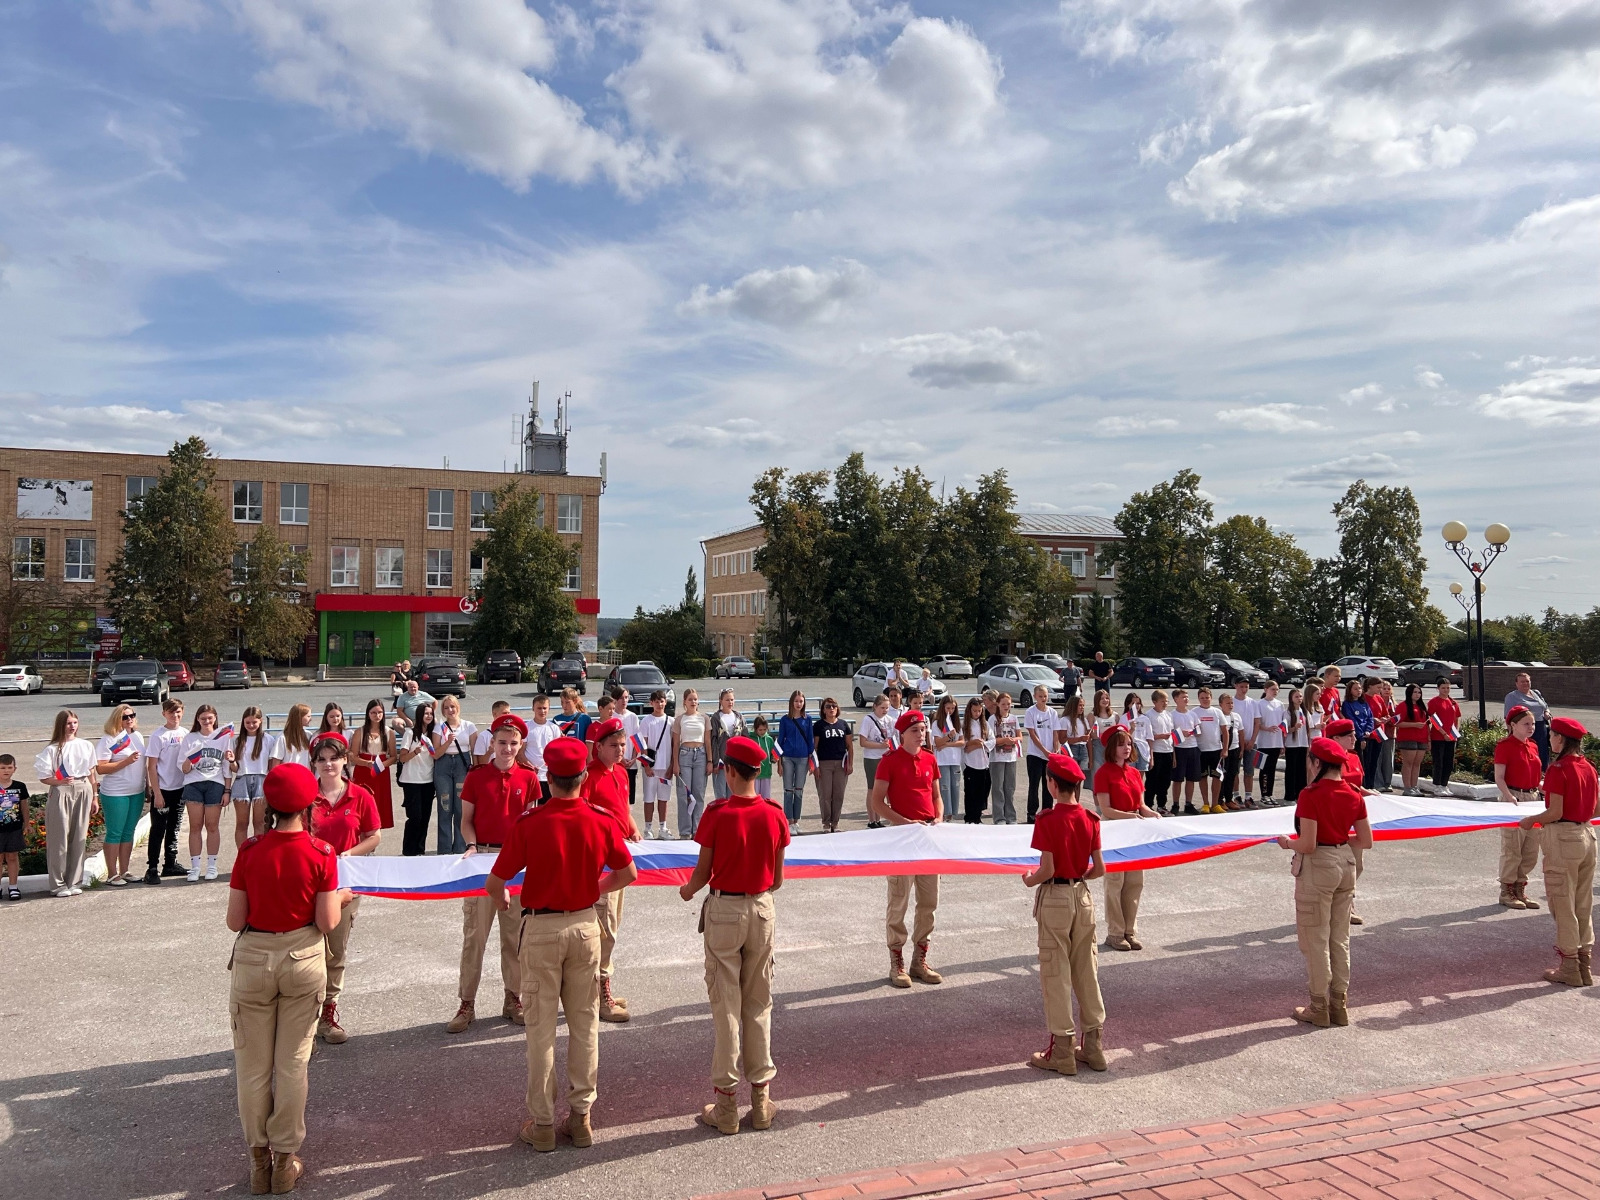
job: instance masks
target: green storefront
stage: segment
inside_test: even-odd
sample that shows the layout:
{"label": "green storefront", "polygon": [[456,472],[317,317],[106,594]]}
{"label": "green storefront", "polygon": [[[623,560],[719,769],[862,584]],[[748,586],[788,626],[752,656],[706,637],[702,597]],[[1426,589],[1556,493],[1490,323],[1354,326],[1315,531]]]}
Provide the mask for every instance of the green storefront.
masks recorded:
{"label": "green storefront", "polygon": [[318,614],[320,619],[319,639],[320,661],[331,667],[392,665],[410,657],[412,613],[403,611],[323,611]]}

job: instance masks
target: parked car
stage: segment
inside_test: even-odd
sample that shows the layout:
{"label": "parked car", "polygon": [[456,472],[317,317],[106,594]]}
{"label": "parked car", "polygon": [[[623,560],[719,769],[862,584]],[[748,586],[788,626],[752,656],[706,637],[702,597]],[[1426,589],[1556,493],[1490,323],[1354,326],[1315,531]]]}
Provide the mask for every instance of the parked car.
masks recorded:
{"label": "parked car", "polygon": [[974,674],[973,664],[963,656],[944,654],[933,656],[924,663],[934,678],[943,679],[957,678],[970,679]]}
{"label": "parked car", "polygon": [[478,664],[475,673],[475,680],[477,684],[504,683],[521,683],[523,674],[523,659],[517,651],[508,649],[496,649],[488,652],[483,661]]}
{"label": "parked car", "polygon": [[241,688],[248,690],[251,686],[249,670],[246,664],[239,660],[221,660],[215,668],[213,675],[213,684],[214,690]]}
{"label": "parked car", "polygon": [[1398,682],[1405,684],[1415,683],[1430,686],[1448,682],[1459,687],[1463,685],[1463,669],[1462,664],[1447,660],[1425,659],[1416,659],[1398,668]]}
{"label": "parked car", "polygon": [[171,660],[163,663],[168,673],[172,691],[182,690],[188,692],[192,692],[196,682],[195,676],[188,663],[182,660]]}
{"label": "parked car", "polygon": [[1175,678],[1174,668],[1162,658],[1133,656],[1120,660],[1113,669],[1110,679],[1111,686],[1146,687],[1173,686]]}
{"label": "parked car", "polygon": [[1032,706],[1034,689],[1041,685],[1048,688],[1052,705],[1064,702],[1066,689],[1059,674],[1052,668],[1042,663],[1000,663],[977,676],[977,682],[981,688],[989,688],[1011,695],[1019,707]]}
{"label": "parked car", "polygon": [[576,687],[580,694],[586,694],[587,665],[582,653],[573,651],[562,651],[550,655],[540,667],[536,682],[537,690],[542,694],[556,693],[568,686]]}
{"label": "parked car", "polygon": [[1175,686],[1188,687],[1220,687],[1226,685],[1226,676],[1222,671],[1194,658],[1176,657],[1169,657],[1162,660],[1173,668]]}
{"label": "parked car", "polygon": [[1079,689],[1084,671],[1069,659],[1054,653],[1041,653],[1028,656],[1027,662],[1048,667],[1055,671],[1068,694]]}
{"label": "parked car", "polygon": [[411,676],[418,684],[420,690],[437,698],[450,693],[463,699],[467,694],[467,674],[465,662],[459,656],[449,655],[423,656],[414,662]]}
{"label": "parked car", "polygon": [[13,693],[25,695],[42,691],[43,681],[38,669],[32,665],[17,664],[0,666],[0,693]]}
{"label": "parked car", "polygon": [[132,659],[117,661],[101,691],[101,706],[109,707],[119,703],[144,703],[163,704],[170,694],[169,677],[162,663],[154,660]]}
{"label": "parked car", "polygon": [[714,677],[730,679],[738,677],[755,678],[755,663],[750,659],[743,656],[727,656],[718,663],[714,670]]}
{"label": "parked car", "polygon": [[1487,667],[1504,667],[1523,668],[1532,665],[1513,660],[1498,660],[1488,660],[1483,664]]}
{"label": "parked car", "polygon": [[1359,678],[1375,677],[1395,682],[1399,681],[1398,669],[1392,660],[1386,657],[1353,655],[1341,657],[1329,665],[1339,667],[1342,681]]}
{"label": "parked car", "polygon": [[115,660],[101,659],[95,667],[93,689],[98,695],[103,689],[103,685],[110,675],[115,665]]}
{"label": "parked car", "polygon": [[1269,677],[1265,671],[1243,660],[1220,654],[1212,654],[1204,660],[1207,665],[1223,672],[1226,686],[1233,687],[1241,678],[1246,680],[1251,687],[1262,687],[1269,681]]}
{"label": "parked car", "polygon": [[[894,666],[891,660],[864,663],[855,673],[852,679],[852,697],[857,708],[869,707],[874,698],[885,689],[889,670]],[[901,665],[913,686],[920,677],[921,665],[904,660]],[[942,699],[949,691],[943,680],[933,678],[931,696],[935,700]]]}
{"label": "parked car", "polygon": [[607,691],[620,685],[629,692],[628,710],[640,715],[650,712],[650,694],[658,690],[666,692],[666,713],[674,716],[676,712],[676,700],[675,689],[671,686],[674,681],[652,662],[643,661],[634,663],[614,666],[605,680]]}
{"label": "parked car", "polygon": [[1308,678],[1309,666],[1302,660],[1291,658],[1264,657],[1256,660],[1253,665],[1267,674],[1270,679],[1284,686],[1301,686]]}

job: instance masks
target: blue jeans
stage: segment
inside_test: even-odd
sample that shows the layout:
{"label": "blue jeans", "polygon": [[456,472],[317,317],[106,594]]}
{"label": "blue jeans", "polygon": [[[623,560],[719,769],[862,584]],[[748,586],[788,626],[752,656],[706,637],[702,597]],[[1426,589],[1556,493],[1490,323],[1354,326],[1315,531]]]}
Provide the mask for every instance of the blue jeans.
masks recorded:
{"label": "blue jeans", "polygon": [[453,752],[441,756],[434,764],[433,781],[435,790],[437,822],[436,837],[436,850],[439,855],[460,854],[467,848],[461,829],[462,808],[461,791],[471,761]]}
{"label": "blue jeans", "polygon": [[679,838],[689,838],[694,835],[704,808],[707,767],[705,749],[701,746],[686,746],[679,749],[676,785],[678,832]]}
{"label": "blue jeans", "polygon": [[786,758],[781,759],[784,796],[783,806],[787,820],[792,824],[797,823],[801,820],[804,790],[809,768],[810,758]]}
{"label": "blue jeans", "polygon": [[960,810],[960,801],[962,789],[962,766],[958,765],[940,765],[940,784],[943,802],[944,817],[948,821],[955,820]]}

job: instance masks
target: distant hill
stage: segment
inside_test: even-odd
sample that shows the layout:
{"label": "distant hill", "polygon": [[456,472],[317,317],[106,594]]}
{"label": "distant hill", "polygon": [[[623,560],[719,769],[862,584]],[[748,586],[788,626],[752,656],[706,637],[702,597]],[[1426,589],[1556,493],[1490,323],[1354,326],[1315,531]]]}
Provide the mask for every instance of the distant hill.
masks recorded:
{"label": "distant hill", "polygon": [[597,617],[597,635],[599,647],[603,649],[608,647],[628,618],[602,617]]}

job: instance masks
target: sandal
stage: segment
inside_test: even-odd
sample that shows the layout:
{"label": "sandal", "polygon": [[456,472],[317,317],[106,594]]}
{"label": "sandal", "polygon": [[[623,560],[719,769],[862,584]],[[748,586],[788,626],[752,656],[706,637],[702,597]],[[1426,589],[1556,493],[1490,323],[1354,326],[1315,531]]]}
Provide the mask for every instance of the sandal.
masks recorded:
{"label": "sandal", "polygon": [[20,901],[22,898],[22,894],[18,888],[13,887],[9,889],[8,896],[9,900],[14,901]]}

